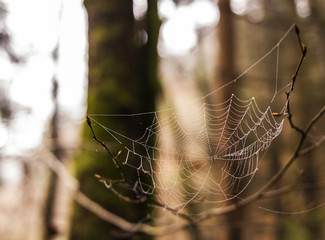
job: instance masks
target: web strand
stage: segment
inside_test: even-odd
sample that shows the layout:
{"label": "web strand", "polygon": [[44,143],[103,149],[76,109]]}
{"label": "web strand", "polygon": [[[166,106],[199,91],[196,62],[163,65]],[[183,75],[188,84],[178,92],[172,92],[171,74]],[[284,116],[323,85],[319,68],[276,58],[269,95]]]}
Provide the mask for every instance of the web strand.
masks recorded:
{"label": "web strand", "polygon": [[[152,124],[147,127],[141,138],[133,139],[102,125],[96,120],[92,118],[94,122],[104,129],[111,137],[124,147],[127,153],[123,164],[137,171],[137,185],[142,193],[149,195],[155,194],[159,201],[165,205],[181,210],[199,196],[204,197],[206,202],[224,202],[237,197],[245,190],[257,171],[259,163],[259,154],[268,148],[274,138],[278,136],[281,131],[284,120],[276,121],[269,107],[264,112],[258,108],[255,98],[248,100],[242,100],[234,95],[222,104],[210,104],[204,103],[198,111],[198,116],[204,116],[202,120],[198,119],[191,120],[185,119],[175,113],[169,115],[163,119],[154,114]],[[172,164],[178,166],[176,178],[168,184],[164,179],[166,174],[163,165]],[[162,125],[171,126],[173,135],[172,140],[165,133]],[[142,179],[143,175],[150,176],[151,185]],[[175,203],[170,203],[170,199],[176,199],[176,196],[183,196]],[[166,199],[162,196],[169,196],[171,192],[175,192],[173,196]],[[163,142],[170,147],[165,148]],[[138,158],[137,162],[131,159]],[[219,196],[217,201],[215,195]],[[214,147],[213,143],[217,143]],[[217,174],[210,174],[212,172]]]}
{"label": "web strand", "polygon": [[[130,185],[123,184],[123,191],[127,189],[139,199],[144,196],[152,197],[162,206],[173,210],[179,214],[186,212],[187,208],[198,203],[204,206],[219,204],[223,205],[240,196],[250,184],[258,170],[261,158],[274,140],[281,132],[284,124],[285,116],[275,117],[272,111],[271,104],[279,93],[291,87],[290,83],[279,89],[279,65],[280,45],[294,28],[293,24],[275,46],[232,81],[201,97],[172,108],[149,112],[129,114],[89,114],[89,118],[99,127],[103,128],[114,142],[118,144],[124,153],[122,163],[123,167],[134,170],[136,177],[134,184]],[[267,107],[261,108],[254,97],[243,99],[233,93],[229,99],[219,103],[207,103],[208,97],[219,92],[235,83],[274,52],[276,53],[274,94]],[[144,128],[140,136],[129,136],[101,123],[101,118],[130,118],[133,122],[145,115],[151,119],[151,123]],[[118,189],[119,183],[105,184],[117,195],[124,199]],[[199,108],[191,107],[194,102],[199,103]],[[185,107],[190,107],[190,111],[178,111]],[[282,109],[286,108],[288,100],[282,104]]]}

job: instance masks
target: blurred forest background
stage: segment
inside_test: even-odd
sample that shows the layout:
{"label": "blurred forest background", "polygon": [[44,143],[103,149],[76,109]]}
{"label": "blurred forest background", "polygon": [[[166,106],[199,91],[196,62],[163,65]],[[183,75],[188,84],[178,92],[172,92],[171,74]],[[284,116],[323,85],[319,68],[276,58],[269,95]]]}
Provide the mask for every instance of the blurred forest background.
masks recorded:
{"label": "blurred forest background", "polygon": [[[0,237],[5,240],[32,239],[168,239],[172,238],[185,239],[325,239],[325,208],[324,149],[325,127],[324,116],[312,127],[306,146],[315,149],[299,157],[273,189],[294,186],[281,194],[275,192],[261,202],[256,202],[231,214],[215,217],[193,229],[188,228],[155,237],[143,231],[139,233],[117,227],[121,224],[146,222],[147,203],[132,204],[122,200],[102,185],[93,174],[115,177],[120,175],[107,154],[96,141],[92,140],[92,134],[85,121],[86,113],[127,113],[148,112],[171,107],[204,95],[232,80],[267,52],[295,22],[300,27],[302,40],[307,45],[307,57],[301,69],[291,99],[291,109],[294,123],[303,129],[325,104],[325,2],[320,0],[111,0],[76,0],[70,1],[50,0],[10,1],[0,0]],[[281,134],[272,144],[261,164],[258,174],[247,191],[247,195],[251,194],[275,174],[294,152],[300,136],[287,121]],[[280,52],[279,77],[290,80],[301,55],[294,32]],[[276,65],[274,61],[266,64],[258,71],[247,73],[244,78],[263,79],[263,85],[241,84],[242,93],[259,94],[262,88],[274,93],[274,74]],[[136,134],[139,129],[128,119],[101,123],[112,126],[120,132]],[[96,129],[97,136],[107,144],[115,155],[120,150],[112,142],[109,135],[102,129]],[[109,222],[110,212],[128,222]],[[144,117],[142,123],[149,125],[151,120]],[[223,92],[223,99],[233,92]],[[271,209],[280,213],[266,211],[262,208]]]}

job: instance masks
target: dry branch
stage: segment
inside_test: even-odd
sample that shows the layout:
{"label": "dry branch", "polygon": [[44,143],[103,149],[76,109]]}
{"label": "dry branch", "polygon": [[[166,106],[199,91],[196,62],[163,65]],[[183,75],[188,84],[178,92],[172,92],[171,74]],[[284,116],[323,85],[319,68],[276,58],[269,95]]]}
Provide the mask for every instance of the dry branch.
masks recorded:
{"label": "dry branch", "polygon": [[[289,191],[299,189],[291,185],[274,190],[270,190],[281,178],[296,159],[302,155],[315,150],[324,142],[324,137],[316,144],[302,150],[303,145],[310,130],[323,115],[325,111],[325,106],[314,116],[304,129],[298,128],[293,122],[289,104],[290,96],[294,88],[294,85],[302,63],[306,54],[306,47],[302,43],[300,37],[299,30],[296,26],[295,28],[302,55],[292,79],[291,89],[287,93],[287,109],[288,119],[291,127],[300,133],[300,139],[293,154],[283,166],[259,191],[245,199],[224,207],[210,209],[200,215],[200,217],[192,221],[185,215],[179,214],[176,210],[169,208],[166,209],[182,217],[188,221],[180,221],[173,225],[157,227],[142,223],[132,223],[108,211],[94,201],[90,199],[83,193],[79,191],[79,182],[73,177],[71,175],[62,163],[52,154],[48,151],[46,157],[42,157],[46,162],[49,168],[59,176],[65,179],[65,181],[71,189],[75,191],[74,197],[75,201],[83,207],[96,215],[101,219],[112,224],[121,229],[128,232],[141,232],[152,235],[165,235],[180,230],[193,227],[193,223],[198,224],[207,219],[217,216],[228,214],[248,205],[261,199],[278,196]],[[92,132],[94,138],[107,152],[119,170],[123,182],[129,183],[129,181],[116,158],[105,144],[105,143],[98,139],[92,127],[90,119],[87,116],[87,122]],[[151,201],[157,206],[163,206],[158,202]],[[301,186],[305,187],[309,186]]]}

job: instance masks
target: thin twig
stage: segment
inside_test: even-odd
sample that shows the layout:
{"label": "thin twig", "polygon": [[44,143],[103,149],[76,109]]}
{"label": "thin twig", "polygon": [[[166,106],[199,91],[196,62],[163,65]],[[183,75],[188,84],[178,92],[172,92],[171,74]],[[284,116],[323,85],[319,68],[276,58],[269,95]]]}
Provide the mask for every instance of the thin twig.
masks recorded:
{"label": "thin twig", "polygon": [[287,109],[286,111],[288,115],[288,119],[291,127],[301,134],[304,135],[304,131],[298,127],[294,124],[292,118],[292,114],[290,110],[290,97],[292,92],[293,92],[297,76],[298,76],[300,69],[307,52],[307,49],[305,44],[301,42],[300,33],[300,31],[296,24],[295,26],[295,30],[300,48],[302,54],[299,62],[296,68],[295,72],[292,77],[292,81],[290,90],[287,93],[286,91],[287,99]]}
{"label": "thin twig", "polygon": [[[277,196],[284,193],[284,192],[297,189],[296,187],[289,186],[274,190],[270,190],[281,178],[296,159],[303,154],[314,150],[318,147],[312,147],[302,150],[302,147],[310,130],[322,116],[325,111],[325,106],[318,112],[304,129],[301,129],[293,123],[289,102],[292,91],[293,92],[295,83],[304,59],[306,55],[306,46],[301,42],[300,31],[296,25],[295,29],[302,55],[297,65],[296,71],[292,77],[292,82],[290,90],[287,93],[287,107],[286,111],[291,128],[294,129],[301,134],[299,141],[293,154],[278,172],[258,191],[245,199],[224,207],[210,209],[203,213],[199,217],[194,220],[192,220],[185,215],[183,216],[174,209],[169,208],[158,202],[152,201],[156,206],[163,207],[175,214],[177,214],[187,220],[189,222],[180,222],[176,224],[162,227],[156,227],[145,224],[137,224],[137,225],[127,222],[112,222],[111,214],[109,218],[101,217],[104,219],[127,231],[136,231],[154,235],[163,235],[174,232],[179,230],[188,228],[203,221],[212,217],[228,214],[259,200],[263,198],[268,198],[273,196]],[[87,116],[87,122],[91,129],[94,139],[102,145],[112,158],[117,167],[121,169],[116,159],[103,142],[97,138],[92,128],[89,118]],[[124,173],[121,173],[122,177],[127,181]],[[105,208],[100,211],[106,212]],[[275,116],[280,113],[274,113]],[[323,142],[322,140],[318,146]],[[103,213],[98,213],[99,215]]]}
{"label": "thin twig", "polygon": [[305,134],[308,134],[313,125],[321,118],[325,111],[325,106],[323,106],[321,110],[317,113],[309,123],[305,129],[305,131],[304,129]]}
{"label": "thin twig", "polygon": [[118,161],[115,155],[113,155],[113,154],[106,145],[106,144],[97,137],[93,129],[92,124],[89,117],[87,115],[86,117],[87,123],[92,133],[93,137],[93,139],[99,143],[106,151],[109,154],[113,161],[116,167],[118,168],[121,175],[121,176],[126,183],[127,181],[127,179],[124,171]]}
{"label": "thin twig", "polygon": [[[306,135],[313,124],[315,124],[319,117],[316,118],[315,121],[311,121],[311,122],[305,130],[309,130],[306,132],[299,128],[293,123],[292,118],[292,114],[290,111],[289,102],[292,91],[293,93],[295,83],[300,70],[302,64],[307,52],[306,47],[301,41],[300,32],[297,26],[295,24],[295,30],[297,37],[298,42],[302,53],[301,57],[297,65],[295,72],[292,77],[292,81],[290,90],[286,93],[287,97],[287,109],[288,119],[292,128],[301,133],[301,137],[299,142],[293,155],[283,167],[257,192],[247,198],[222,208],[216,208],[208,210],[205,214],[201,215],[202,216],[196,220],[198,221],[202,221],[207,219],[213,216],[223,215],[228,214],[235,211],[256,201],[264,197],[266,194],[280,179],[287,170],[296,159],[298,156],[306,137]],[[280,113],[275,113],[272,115],[277,115]],[[315,116],[321,115],[320,113]]]}
{"label": "thin twig", "polygon": [[[190,223],[190,225],[193,225],[193,221],[192,221],[191,217],[183,213],[178,212],[177,210],[170,207],[166,206],[158,201],[153,199],[149,197],[139,189],[138,188],[134,189],[133,184],[127,177],[123,169],[119,163],[116,156],[112,153],[104,142],[98,138],[92,126],[92,124],[90,119],[87,115],[86,120],[88,125],[92,133],[93,137],[93,139],[99,143],[106,151],[109,154],[113,161],[116,166],[120,172],[122,178],[122,182],[121,180],[110,180],[111,183],[115,182],[116,183],[121,183],[121,182],[129,184],[130,186],[135,192],[137,194],[141,193],[140,199],[146,199],[141,201],[142,203],[146,200],[159,207],[165,209],[182,218]],[[95,175],[96,177],[105,182],[105,179],[103,178],[99,175]],[[135,203],[139,201],[133,201],[126,197],[122,199],[128,199],[129,202]],[[119,156],[120,152],[116,155]]]}
{"label": "thin twig", "polygon": [[[138,231],[140,227],[137,223],[133,223],[129,222],[122,218],[108,211],[101,206],[97,203],[89,198],[83,193],[79,189],[79,184],[78,180],[71,175],[65,165],[51,152],[43,150],[34,155],[36,156],[47,165],[47,167],[51,170],[58,176],[59,176],[69,189],[73,192],[72,196],[76,202],[89,211],[93,213],[98,217],[103,220],[112,224],[119,227],[119,228],[130,232],[134,231]],[[145,231],[152,232],[150,225],[143,225],[141,227],[145,233]]]}
{"label": "thin twig", "polygon": [[309,184],[291,185],[286,186],[273,190],[271,190],[265,193],[263,197],[263,199],[277,197],[283,194],[286,194],[292,191],[311,190],[325,189],[325,183],[319,183],[317,184]]}
{"label": "thin twig", "polygon": [[321,137],[323,138],[319,138],[321,139],[315,143],[312,144],[312,145],[301,150],[300,150],[298,155],[299,157],[314,151],[314,150],[318,148],[323,144],[324,144],[325,140],[325,136]]}
{"label": "thin twig", "polygon": [[228,214],[248,205],[258,200],[263,198],[268,195],[270,190],[280,179],[292,164],[299,156],[300,151],[306,138],[307,134],[313,125],[318,121],[325,111],[324,106],[315,116],[310,122],[305,129],[297,145],[296,149],[291,157],[287,162],[268,182],[258,191],[254,194],[243,200],[225,207],[212,209],[209,210],[199,218],[196,221],[200,222],[214,216],[218,216]]}
{"label": "thin twig", "polygon": [[292,76],[291,83],[291,87],[289,91],[287,93],[286,91],[287,99],[287,103],[286,110],[282,112],[278,113],[273,113],[273,116],[282,116],[286,114],[288,114],[288,118],[291,128],[295,129],[297,131],[302,134],[303,132],[303,130],[302,130],[295,125],[292,120],[292,114],[290,110],[290,97],[294,89],[295,83],[304,59],[305,59],[307,53],[307,49],[305,44],[301,42],[300,31],[296,24],[294,27],[296,34],[299,46],[302,54],[300,59],[298,63],[295,71],[293,75]]}
{"label": "thin twig", "polygon": [[113,224],[123,230],[130,232],[135,232],[139,231],[139,224],[136,224],[129,222],[122,218],[110,212],[105,209],[100,205],[87,197],[84,193],[83,193],[79,191],[75,194],[74,198],[76,202],[77,202],[86,209],[90,211],[103,220],[112,224]]}

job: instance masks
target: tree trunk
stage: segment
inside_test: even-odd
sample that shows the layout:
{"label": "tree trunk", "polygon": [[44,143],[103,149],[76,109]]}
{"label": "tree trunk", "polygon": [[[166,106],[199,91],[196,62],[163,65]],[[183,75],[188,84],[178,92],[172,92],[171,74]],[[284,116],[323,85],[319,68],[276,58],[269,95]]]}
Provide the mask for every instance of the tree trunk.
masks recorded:
{"label": "tree trunk", "polygon": [[[65,183],[60,174],[51,172],[50,177],[46,217],[47,224],[46,239],[55,240],[65,240],[69,239],[70,227],[72,200],[73,190]],[[58,162],[59,161],[69,169],[69,157],[67,154],[67,150],[61,142],[62,137],[62,133],[59,126],[60,125],[59,116],[59,106],[57,97],[59,85],[56,79],[54,76],[53,82],[53,86],[52,95],[55,108],[51,123],[51,128],[52,148],[53,154],[56,158]],[[57,61],[56,57],[58,53],[53,54],[55,63]]]}
{"label": "tree trunk", "polygon": [[[155,106],[155,96],[157,85],[156,71],[157,65],[157,55],[156,48],[159,24],[157,12],[157,1],[148,1],[148,13],[142,22],[136,22],[133,15],[133,0],[122,1],[118,0],[86,0],[85,4],[89,19],[89,72],[88,113],[132,113],[148,111],[153,111]],[[132,204],[128,203],[108,190],[92,176],[96,173],[112,179],[120,178],[119,172],[107,153],[101,151],[100,146],[95,143],[89,144],[92,137],[88,126],[85,126],[84,146],[76,160],[77,173],[82,191],[108,210],[130,221],[136,222],[140,221],[146,217],[147,204]],[[72,239],[113,239],[130,237],[129,233],[125,233],[110,224],[101,221],[95,216],[83,209],[76,207],[72,230]],[[131,118],[102,118],[100,123],[113,128],[117,131],[129,136],[135,136],[140,134],[139,125],[133,122]],[[105,142],[112,153],[115,154],[122,149],[121,159],[123,159],[124,150],[122,146],[114,144],[114,140],[103,128],[95,128],[96,135]],[[147,41],[137,41],[140,30],[146,31],[148,36]],[[130,169],[124,168],[131,179],[136,177]],[[143,123],[149,122],[145,117]],[[141,239],[147,237],[141,234]]]}
{"label": "tree trunk", "polygon": [[[217,72],[217,82],[219,82],[219,86],[223,86],[231,81],[235,78],[236,71],[235,60],[235,34],[234,25],[232,13],[230,7],[230,0],[219,0],[218,5],[220,13],[220,19],[217,28],[217,33],[219,44],[219,48]],[[243,218],[244,214],[243,210],[239,209],[237,211],[226,216],[226,220],[228,227],[226,231],[226,239],[233,240],[238,240],[242,239],[242,228],[239,223]],[[230,98],[233,91],[232,87],[227,87],[222,91],[217,100],[222,102]],[[235,165],[231,171],[236,172],[236,167]],[[228,194],[235,195],[237,194],[234,192]],[[232,203],[236,201],[235,198]]]}
{"label": "tree trunk", "polygon": [[[234,25],[232,13],[230,9],[230,0],[219,0],[218,5],[220,13],[220,19],[217,28],[217,33],[219,44],[218,64],[217,69],[217,77],[218,75],[217,81],[219,81],[221,86],[233,80],[235,76],[236,72],[235,59],[235,44]],[[222,96],[221,102],[229,98],[233,92],[232,92],[231,88],[226,88],[222,93],[223,97]]]}

